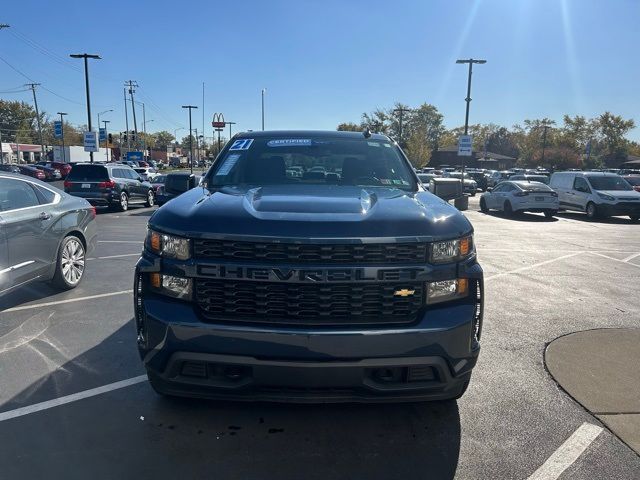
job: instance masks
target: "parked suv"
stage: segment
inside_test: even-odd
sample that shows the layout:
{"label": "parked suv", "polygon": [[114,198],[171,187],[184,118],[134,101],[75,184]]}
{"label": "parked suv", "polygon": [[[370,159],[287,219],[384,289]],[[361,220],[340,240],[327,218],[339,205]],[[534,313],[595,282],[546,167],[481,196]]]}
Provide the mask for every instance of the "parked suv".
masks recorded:
{"label": "parked suv", "polygon": [[[199,186],[168,202],[151,216],[143,253],[135,268],[134,307],[139,351],[152,387],[161,394],[247,400],[311,402],[440,400],[459,398],[467,388],[479,353],[483,306],[483,274],[475,253],[472,225],[457,209],[423,189],[401,148],[385,135],[355,132],[252,132],[236,135],[223,150]],[[307,167],[340,172],[339,178],[324,176],[295,177],[290,167],[303,161]]]}
{"label": "parked suv", "polygon": [[559,195],[559,205],[561,209],[580,211],[585,212],[589,218],[626,215],[635,223],[640,217],[640,192],[636,192],[630,184],[617,174],[602,172],[577,172],[573,171],[553,173],[549,184]]}
{"label": "parked suv", "polygon": [[92,205],[100,207],[113,207],[125,212],[133,203],[150,207],[155,204],[155,195],[152,185],[144,180],[131,168],[125,165],[117,164],[75,164],[64,183],[65,192],[88,200]]}

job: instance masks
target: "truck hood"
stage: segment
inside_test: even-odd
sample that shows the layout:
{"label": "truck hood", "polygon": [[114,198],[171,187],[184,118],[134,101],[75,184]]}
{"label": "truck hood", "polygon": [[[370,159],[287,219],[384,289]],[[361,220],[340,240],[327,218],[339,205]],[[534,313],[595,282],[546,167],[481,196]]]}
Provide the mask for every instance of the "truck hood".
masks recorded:
{"label": "truck hood", "polygon": [[457,237],[472,232],[472,225],[457,209],[428,192],[406,192],[397,188],[311,185],[278,185],[253,188],[226,187],[208,190],[199,186],[172,200],[156,211],[149,221],[150,227],[165,232],[193,238],[204,238],[252,236],[290,238],[350,238],[419,237],[423,240]]}

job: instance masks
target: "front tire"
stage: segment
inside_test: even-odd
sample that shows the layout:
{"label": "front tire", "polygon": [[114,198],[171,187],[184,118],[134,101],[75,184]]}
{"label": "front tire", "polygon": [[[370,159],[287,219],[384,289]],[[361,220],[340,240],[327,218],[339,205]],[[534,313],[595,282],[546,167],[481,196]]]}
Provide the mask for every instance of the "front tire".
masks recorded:
{"label": "front tire", "polygon": [[146,207],[153,207],[155,204],[155,196],[153,192],[153,190],[149,190],[147,196],[147,200],[145,204]]}
{"label": "front tire", "polygon": [[586,207],[586,213],[588,218],[592,220],[596,219],[598,216],[598,211],[596,206],[593,202],[589,202]]}
{"label": "front tire", "polygon": [[638,215],[630,215],[629,217],[632,223],[637,223],[640,218],[640,216]]}
{"label": "front tire", "polygon": [[482,213],[488,213],[489,211],[489,209],[486,204],[486,200],[483,198],[481,198],[480,201],[480,209]]}
{"label": "front tire", "polygon": [[56,268],[54,276],[51,282],[55,287],[64,290],[74,289],[82,280],[85,268],[86,252],[83,243],[78,237],[71,235],[64,238],[59,248],[56,263]]}
{"label": "front tire", "polygon": [[545,217],[548,218],[552,218],[557,214],[557,210],[546,210],[544,213]]}

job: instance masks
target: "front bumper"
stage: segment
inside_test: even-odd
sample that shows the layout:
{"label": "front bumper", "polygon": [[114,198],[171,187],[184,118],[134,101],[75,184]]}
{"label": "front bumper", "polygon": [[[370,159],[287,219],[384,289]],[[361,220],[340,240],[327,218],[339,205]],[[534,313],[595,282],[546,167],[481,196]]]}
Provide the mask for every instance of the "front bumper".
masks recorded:
{"label": "front bumper", "polygon": [[[450,399],[461,394],[468,383],[481,349],[473,334],[482,320],[482,299],[461,303],[441,304],[430,307],[415,324],[384,327],[351,326],[347,328],[329,327],[304,328],[279,325],[214,324],[202,321],[194,305],[155,294],[141,293],[136,282],[134,299],[139,338],[139,352],[154,387],[163,393],[216,399],[303,402],[388,402]],[[476,263],[469,273],[482,289],[482,271]]]}
{"label": "front bumper", "polygon": [[612,204],[604,203],[597,206],[598,213],[604,216],[625,216],[629,215],[634,216],[640,216],[640,202],[631,204],[623,203]]}

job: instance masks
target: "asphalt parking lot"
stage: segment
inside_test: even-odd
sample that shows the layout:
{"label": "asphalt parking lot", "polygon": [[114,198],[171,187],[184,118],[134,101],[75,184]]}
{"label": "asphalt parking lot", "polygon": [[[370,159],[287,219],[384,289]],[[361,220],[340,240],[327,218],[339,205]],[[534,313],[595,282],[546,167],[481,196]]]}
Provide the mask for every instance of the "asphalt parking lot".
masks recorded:
{"label": "asphalt parking lot", "polygon": [[[297,406],[264,404],[243,404],[159,398],[146,383],[135,345],[131,294],[133,271],[152,209],[133,209],[124,214],[103,213],[98,216],[99,244],[90,257],[84,282],[74,291],[60,293],[37,283],[8,296],[0,305],[0,462],[2,479],[47,478],[240,478],[317,479],[509,478],[556,478],[548,459],[585,423],[602,428],[602,424],[560,389],[545,369],[543,358],[545,346],[558,337],[575,331],[613,327],[640,327],[640,227],[623,218],[591,223],[580,214],[562,214],[552,221],[533,213],[511,219],[497,214],[481,214],[475,196],[466,215],[474,224],[480,261],[485,271],[486,301],[481,356],[467,393],[460,401],[430,404]],[[568,466],[561,479],[637,479],[640,475],[640,457],[605,427]]]}

